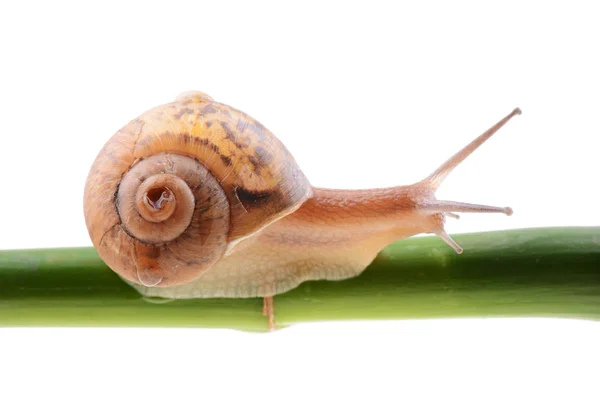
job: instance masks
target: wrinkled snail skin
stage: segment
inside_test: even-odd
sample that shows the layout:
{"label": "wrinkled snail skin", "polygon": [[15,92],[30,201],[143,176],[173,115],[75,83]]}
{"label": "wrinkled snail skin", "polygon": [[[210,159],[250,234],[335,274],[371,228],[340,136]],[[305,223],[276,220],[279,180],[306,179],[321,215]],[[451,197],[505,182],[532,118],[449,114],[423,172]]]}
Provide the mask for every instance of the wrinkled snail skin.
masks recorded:
{"label": "wrinkled snail skin", "polygon": [[321,279],[346,279],[360,274],[383,248],[394,241],[421,233],[435,233],[459,253],[463,250],[444,232],[446,216],[456,217],[455,212],[490,212],[512,214],[511,208],[437,200],[434,193],[449,173],[520,110],[516,109],[452,157],[427,178],[412,185],[370,190],[338,190],[313,188],[283,145],[265,128],[250,117],[199,92],[181,94],[174,102],[150,110],[121,129],[106,145],[92,166],[86,185],[84,206],[87,226],[94,244],[104,261],[144,295],[171,298],[225,297],[267,297],[290,290],[306,280]]}

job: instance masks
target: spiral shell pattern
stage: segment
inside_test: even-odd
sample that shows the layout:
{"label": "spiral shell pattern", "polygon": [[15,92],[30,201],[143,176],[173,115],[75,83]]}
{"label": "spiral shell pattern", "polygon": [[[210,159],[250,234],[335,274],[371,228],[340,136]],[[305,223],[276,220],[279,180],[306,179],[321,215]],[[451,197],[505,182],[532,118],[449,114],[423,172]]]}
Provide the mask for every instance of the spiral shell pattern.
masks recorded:
{"label": "spiral shell pattern", "polygon": [[91,239],[103,260],[126,280],[148,286],[171,286],[189,282],[197,278],[226,255],[232,245],[256,233],[269,224],[296,210],[312,194],[310,185],[291,155],[279,140],[261,124],[242,112],[215,101],[203,93],[193,92],[181,95],[176,101],[152,109],[132,121],[116,133],[102,149],[92,166],[86,182],[84,198],[84,213]]}

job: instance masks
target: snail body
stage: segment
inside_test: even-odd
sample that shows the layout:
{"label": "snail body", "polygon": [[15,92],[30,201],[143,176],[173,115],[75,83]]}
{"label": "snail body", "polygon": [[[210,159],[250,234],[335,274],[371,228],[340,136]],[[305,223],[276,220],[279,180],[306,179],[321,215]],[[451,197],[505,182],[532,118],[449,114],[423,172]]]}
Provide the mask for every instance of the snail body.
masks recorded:
{"label": "snail body", "polygon": [[511,214],[511,208],[470,204],[436,199],[435,191],[449,173],[520,110],[516,109],[456,154],[424,180],[411,185],[369,190],[333,190],[312,187],[285,146],[261,124],[239,110],[217,102],[201,92],[189,92],[181,95],[173,102],[153,108],[127,124],[108,141],[93,163],[85,185],[84,210],[86,223],[92,242],[107,265],[145,295],[172,298],[225,297],[268,297],[290,290],[306,280],[350,278],[361,273],[384,247],[395,241],[421,233],[435,233],[459,253],[463,250],[444,231],[445,218],[457,212],[491,212]]}

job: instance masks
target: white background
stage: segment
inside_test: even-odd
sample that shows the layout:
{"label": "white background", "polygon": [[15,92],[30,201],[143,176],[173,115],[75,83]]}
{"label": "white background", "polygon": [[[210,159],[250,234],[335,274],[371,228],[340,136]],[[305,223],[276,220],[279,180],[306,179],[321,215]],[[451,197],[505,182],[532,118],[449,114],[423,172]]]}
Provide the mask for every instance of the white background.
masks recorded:
{"label": "white background", "polygon": [[[523,111],[445,181],[438,198],[514,207],[513,217],[469,215],[447,224],[449,233],[553,225],[600,225],[597,157],[598,115],[600,108],[599,13],[591,2],[448,2],[421,2],[416,6],[371,1],[359,3],[307,2],[298,3],[230,2],[97,3],[52,1],[0,4],[0,133],[1,209],[0,249],[91,245],[82,216],[82,191],[88,169],[100,148],[115,131],[148,108],[172,100],[180,91],[198,89],[259,119],[285,143],[314,185],[341,188],[368,188],[411,183],[425,176],[453,153],[518,105]],[[0,398],[296,398],[507,398],[598,398],[599,325],[589,321],[534,320],[480,320],[307,324],[268,335],[206,330],[64,329],[0,329]]]}

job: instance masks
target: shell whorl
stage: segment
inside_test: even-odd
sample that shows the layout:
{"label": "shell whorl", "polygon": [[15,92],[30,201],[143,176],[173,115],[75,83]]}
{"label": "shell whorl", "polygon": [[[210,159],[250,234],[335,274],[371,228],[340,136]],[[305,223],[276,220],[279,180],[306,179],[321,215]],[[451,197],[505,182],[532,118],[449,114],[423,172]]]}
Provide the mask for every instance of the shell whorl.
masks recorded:
{"label": "shell whorl", "polygon": [[92,165],[86,184],[84,199],[84,212],[90,237],[103,260],[114,270],[130,281],[150,286],[170,286],[190,282],[219,261],[233,244],[260,231],[263,227],[292,212],[311,196],[311,187],[291,155],[273,134],[249,116],[226,105],[214,102],[209,96],[193,93],[182,95],[174,102],[151,109],[125,126],[108,141]]}

